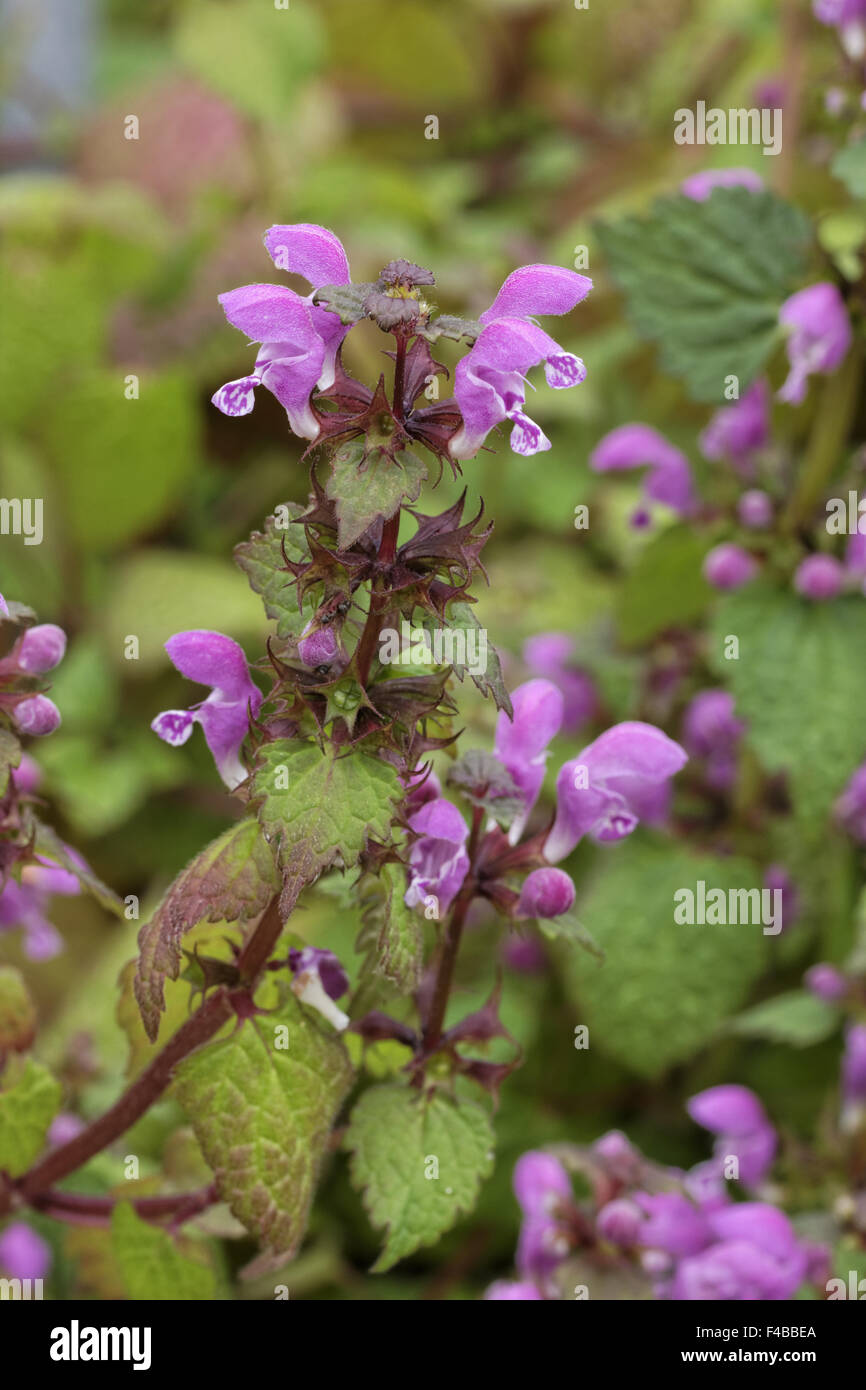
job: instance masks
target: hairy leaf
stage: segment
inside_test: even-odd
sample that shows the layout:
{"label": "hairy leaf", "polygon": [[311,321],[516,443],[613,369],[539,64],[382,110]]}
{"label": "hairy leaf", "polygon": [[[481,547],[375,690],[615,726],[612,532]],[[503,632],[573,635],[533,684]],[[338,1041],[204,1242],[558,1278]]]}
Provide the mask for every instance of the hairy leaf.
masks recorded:
{"label": "hairy leaf", "polygon": [[688,925],[675,922],[675,892],[686,887],[694,893],[700,879],[710,888],[755,888],[755,868],[745,861],[694,857],[666,843],[633,842],[604,850],[600,869],[581,900],[581,919],[606,956],[601,968],[580,952],[570,951],[562,958],[566,987],[578,1010],[576,1021],[588,1024],[590,1044],[642,1076],[655,1077],[697,1052],[744,1002],[750,986],[761,970],[767,953],[761,925]]}
{"label": "hairy leaf", "polygon": [[405,872],[401,865],[386,862],[377,878],[370,877],[364,908],[364,929],[374,937],[372,945],[372,962],[374,969],[403,993],[411,993],[418,987],[423,963],[423,933],[419,916],[406,906],[404,899],[406,889]]}
{"label": "hairy leaf", "polygon": [[389,519],[403,503],[416,501],[429,470],[422,458],[409,448],[402,448],[392,453],[389,449],[367,445],[362,438],[349,441],[336,451],[332,460],[332,471],[326,484],[326,495],[336,502],[340,548],[348,548],[378,519]]}
{"label": "hairy leaf", "polygon": [[246,1022],[234,1035],[191,1054],[178,1068],[176,1087],[178,1096],[193,1125],[200,1147],[234,1216],[270,1250],[292,1254],[304,1236],[316,1181],[333,1121],[353,1078],[352,1068],[341,1040],[291,995],[279,1010]]}
{"label": "hairy leaf", "polygon": [[382,760],[358,752],[338,757],[333,745],[322,752],[317,746],[298,741],[278,740],[262,746],[251,780],[252,796],[260,822],[283,877],[282,913],[286,919],[302,889],[338,860],[348,868],[356,863],[370,835],[387,838],[394,807],[404,793],[395,770]]}
{"label": "hairy leaf", "polygon": [[726,376],[737,375],[741,391],[757,377],[779,338],[778,310],[805,272],[811,236],[810,224],[803,214],[773,194],[733,187],[715,189],[704,202],[681,195],[659,199],[646,217],[628,217],[596,229],[613,278],[625,295],[628,311],[641,335],[659,345],[662,367],[675,376],[682,377],[691,396],[700,401],[723,403]]}
{"label": "hairy leaf", "polygon": [[[460,681],[468,673],[478,690],[486,697],[491,697],[498,709],[505,710],[509,715],[513,714],[512,704],[504,682],[500,660],[496,649],[488,643],[485,654],[485,669],[479,672],[470,671],[468,663],[454,663],[454,671]],[[486,629],[482,629],[474,612],[472,605],[460,599],[449,604],[447,621],[453,630],[467,634],[472,632],[483,633],[486,642]],[[467,643],[466,656],[470,655]],[[479,646],[479,659],[482,650]]]}
{"label": "hairy leaf", "polygon": [[135,993],[148,1036],[153,1041],[156,1036],[164,1003],[164,981],[166,976],[176,980],[181,966],[181,941],[185,933],[200,922],[247,920],[259,916],[279,886],[271,854],[255,818],[246,818],[233,825],[197,856],[181,873],[166,894],[151,920],[142,927],[138,939],[140,952],[135,984]]}
{"label": "hairy leaf", "polygon": [[365,1208],[374,1226],[385,1229],[385,1246],[372,1270],[382,1273],[416,1250],[435,1241],[475,1205],[482,1181],[492,1172],[494,1136],[488,1113],[474,1102],[458,1101],[439,1093],[423,1095],[401,1084],[373,1086],[360,1097],[352,1112],[345,1144],[351,1155],[352,1184],[362,1192]]}
{"label": "hairy leaf", "polygon": [[[282,638],[297,635],[312,615],[315,606],[310,602],[298,608],[296,580],[287,572],[283,549],[291,561],[299,563],[308,558],[303,528],[291,523],[306,510],[297,503],[286,503],[266,518],[263,532],[253,532],[248,540],[236,546],[234,552],[236,563],[246,574],[251,588],[261,596],[267,616],[277,622],[277,634]],[[289,526],[277,525],[285,516],[291,520]]]}

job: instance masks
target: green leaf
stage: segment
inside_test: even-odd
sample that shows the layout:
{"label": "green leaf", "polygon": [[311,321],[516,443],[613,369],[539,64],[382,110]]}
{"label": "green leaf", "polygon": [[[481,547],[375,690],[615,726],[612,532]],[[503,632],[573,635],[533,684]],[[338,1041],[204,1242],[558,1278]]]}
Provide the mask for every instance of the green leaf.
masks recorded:
{"label": "green leaf", "polygon": [[475,1206],[482,1181],[492,1172],[494,1136],[488,1113],[473,1102],[457,1101],[437,1092],[424,1095],[404,1085],[391,1084],[372,1087],[363,1094],[353,1109],[344,1145],[351,1153],[352,1184],[363,1193],[363,1203],[373,1225],[386,1230],[385,1245],[372,1271],[383,1272],[424,1245],[430,1245]]}
{"label": "green leaf", "polygon": [[561,940],[579,947],[595,957],[598,961],[603,962],[605,958],[605,952],[585,926],[574,914],[569,912],[555,918],[538,919],[537,925],[543,934],[551,940]]}
{"label": "green leaf", "polygon": [[[745,736],[769,772],[787,772],[799,816],[814,823],[824,818],[866,751],[866,606],[859,597],[839,598],[833,604],[812,603],[793,594],[755,583],[726,598],[717,609],[710,641],[710,658],[734,694],[736,715],[748,723]],[[725,638],[731,634],[739,638],[739,659],[724,659]]]}
{"label": "green leaf", "polygon": [[629,217],[595,229],[613,278],[625,295],[628,311],[640,334],[658,345],[663,369],[683,380],[693,399],[722,404],[726,376],[737,375],[741,391],[757,377],[778,340],[778,310],[806,271],[811,229],[806,216],[771,193],[735,187],[715,189],[707,200],[699,202],[681,195],[659,199],[646,217]]}
{"label": "green leaf", "polygon": [[635,645],[648,641],[669,627],[691,625],[702,616],[715,594],[703,577],[702,568],[707,544],[686,527],[676,526],[653,538],[642,551],[634,567],[625,577],[619,592],[616,614],[620,637],[625,644]]}
{"label": "green leaf", "polygon": [[152,919],[141,928],[138,939],[140,952],[134,990],[150,1041],[156,1037],[163,1009],[165,976],[177,979],[181,963],[181,939],[199,922],[248,920],[260,915],[280,885],[272,857],[256,819],[247,818],[230,827],[195,858],[175,880],[158,907]]}
{"label": "green leaf", "polygon": [[21,1052],[30,1047],[35,1035],[37,1018],[35,1008],[21,972],[13,966],[0,965],[0,1068],[8,1051]]}
{"label": "green leaf", "polygon": [[[309,558],[303,528],[291,523],[306,510],[297,503],[286,503],[265,519],[264,532],[253,532],[249,540],[236,546],[234,552],[236,563],[246,574],[251,588],[262,597],[266,615],[277,622],[277,634],[282,638],[297,635],[312,615],[315,605],[308,601],[299,609],[297,598],[297,583],[286,567],[283,552],[293,561],[299,563]],[[289,525],[277,525],[278,518],[282,523],[284,513],[291,520]]]}
{"label": "green leaf", "polygon": [[840,1021],[839,1011],[807,991],[793,990],[759,1003],[733,1019],[728,1026],[730,1032],[742,1036],[763,1038],[772,1042],[783,1043],[796,1047],[807,1047],[822,1041],[835,1031]]}
{"label": "green leaf", "polygon": [[525,801],[509,772],[494,755],[484,750],[468,749],[456,762],[450,770],[446,779],[449,786],[456,787],[471,804],[482,809],[495,818],[500,827],[506,830],[525,809]]}
{"label": "green leaf", "polygon": [[347,868],[356,863],[370,835],[386,840],[394,808],[404,793],[395,769],[383,761],[357,751],[338,757],[332,744],[323,752],[317,746],[297,741],[277,740],[263,746],[251,779],[251,799],[283,877],[282,911],[285,919],[293,908],[300,891],[339,858]]}
{"label": "green leaf", "polygon": [[342,1042],[291,995],[279,1010],[246,1022],[230,1037],[206,1047],[188,1057],[177,1070],[176,1092],[193,1125],[200,1147],[234,1216],[267,1247],[277,1252],[293,1253],[303,1237],[319,1171],[334,1119],[354,1076]]}
{"label": "green leaf", "polygon": [[140,1218],[130,1202],[119,1202],[114,1208],[111,1225],[112,1249],[120,1270],[127,1295],[130,1299],[149,1301],[209,1301],[215,1297],[215,1276],[210,1268],[182,1254],[173,1238],[164,1230]]}
{"label": "green leaf", "polygon": [[633,842],[602,850],[600,870],[581,900],[581,919],[606,955],[602,969],[572,950],[562,960],[566,987],[589,1031],[590,1047],[613,1057],[641,1076],[654,1077],[697,1052],[742,1004],[767,955],[761,925],[679,925],[675,920],[675,892],[704,880],[708,890],[757,887],[754,867],[745,861],[692,856],[667,843]]}
{"label": "green leaf", "polygon": [[5,1170],[13,1178],[21,1176],[34,1162],[44,1147],[49,1126],[59,1110],[61,1099],[61,1086],[45,1067],[29,1057],[13,1056],[8,1060],[0,1078],[0,1171]]}
{"label": "green leaf", "polygon": [[[478,674],[472,673],[465,664],[455,663],[453,668],[460,681],[468,671],[476,688],[486,697],[492,697],[497,708],[505,711],[510,715],[514,714],[511,701],[505,685],[499,656],[495,648],[488,642],[487,646],[485,670]],[[451,602],[448,607],[447,620],[450,628],[467,633],[471,631],[486,632],[479,623],[471,604],[462,600]]]}
{"label": "green leaf", "polygon": [[375,969],[402,993],[411,993],[418,988],[423,964],[423,932],[418,914],[405,905],[406,877],[402,865],[387,862],[376,879],[371,876],[364,908],[364,930],[374,935],[372,963]]}
{"label": "green leaf", "polygon": [[340,548],[348,548],[378,519],[387,519],[394,515],[403,503],[417,501],[428,473],[427,465],[412,449],[403,448],[392,454],[388,449],[369,445],[362,437],[345,443],[332,457],[332,471],[327,481],[325,490],[328,497],[336,501]]}
{"label": "green leaf", "polygon": [[465,340],[471,344],[479,337],[483,326],[479,321],[459,317],[452,315],[437,315],[426,327],[419,330],[421,336],[430,342],[434,342],[441,337],[456,341]]}
{"label": "green leaf", "polygon": [[866,198],[866,137],[862,137],[837,152],[831,162],[830,167],[832,172],[846,187],[855,198]]}

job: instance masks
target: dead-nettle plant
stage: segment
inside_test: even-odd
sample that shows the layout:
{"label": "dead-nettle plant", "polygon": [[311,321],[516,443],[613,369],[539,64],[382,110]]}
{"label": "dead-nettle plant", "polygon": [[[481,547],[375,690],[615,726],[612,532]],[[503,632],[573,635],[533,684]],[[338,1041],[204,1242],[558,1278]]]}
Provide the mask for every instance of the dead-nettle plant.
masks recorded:
{"label": "dead-nettle plant", "polygon": [[[177,671],[212,693],[192,708],[161,713],[152,726],[170,744],[183,744],[199,723],[221,776],[239,802],[241,816],[182,872],[140,933],[135,992],[147,1036],[163,1045],[108,1112],[18,1176],[7,1195],[70,1219],[99,1217],[113,1201],[58,1192],[55,1185],[120,1136],[170,1085],[188,1115],[215,1180],[203,1192],[138,1199],[145,1220],[178,1222],[218,1199],[260,1240],[266,1261],[286,1259],[303,1237],[321,1161],[332,1147],[365,1049],[387,1040],[399,1058],[388,1081],[366,1086],[340,1129],[372,1223],[386,1231],[380,1269],[434,1240],[471,1206],[492,1161],[491,1099],[519,1058],[498,1015],[496,990],[485,1006],[460,1018],[450,995],[467,913],[482,898],[499,914],[504,928],[540,919],[549,933],[581,942],[572,878],[558,866],[585,834],[611,841],[664,814],[669,781],[686,760],[682,748],[649,724],[625,723],[610,729],[559,771],[556,812],[547,824],[536,811],[549,744],[563,720],[563,695],[552,682],[534,678],[508,696],[495,652],[462,667],[453,655],[479,644],[428,644],[418,664],[387,660],[386,632],[480,632],[471,588],[491,526],[465,513],[464,496],[428,515],[412,508],[423,485],[476,454],[493,428],[509,421],[513,450],[531,456],[551,446],[524,410],[527,372],[542,363],[554,389],[578,385],[586,369],[537,325],[534,315],[566,314],[589,292],[592,282],[569,269],[531,264],[512,273],[478,322],[434,313],[431,273],[402,259],[388,263],[374,283],[352,284],[344,250],[333,234],[315,225],[271,227],[264,242],[278,268],[304,276],[314,288],[305,298],[285,286],[249,285],[220,297],[230,323],[260,345],[252,374],[221,387],[213,402],[229,416],[249,413],[259,385],[276,395],[295,434],[309,441],[309,505],[283,504],[235,554],[275,626],[252,678],[244,653],[231,638],[208,630],[178,633],[166,645]],[[353,991],[335,954],[304,942],[299,900],[313,884],[354,895],[362,910],[360,979]],[[499,710],[493,749],[456,750],[454,681],[467,674]],[[388,371],[372,387],[349,376],[342,362],[342,340],[364,318],[390,336]],[[165,1042],[165,985],[185,970],[201,992],[197,1007]],[[466,345],[450,398],[430,401],[429,383],[445,372],[430,351],[441,337]],[[217,958],[183,945],[186,934],[204,921],[237,924],[231,952]],[[444,790],[430,760],[441,750],[449,770]],[[14,844],[32,845],[28,819]],[[435,664],[440,645],[454,665]]]}

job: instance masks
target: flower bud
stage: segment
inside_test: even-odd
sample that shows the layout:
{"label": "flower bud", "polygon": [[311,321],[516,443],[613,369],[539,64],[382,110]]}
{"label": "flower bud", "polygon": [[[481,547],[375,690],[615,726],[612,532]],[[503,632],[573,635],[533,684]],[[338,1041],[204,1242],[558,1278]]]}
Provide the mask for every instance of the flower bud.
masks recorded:
{"label": "flower bud", "polygon": [[738,545],[731,543],[722,543],[711,550],[705,558],[703,568],[704,577],[714,587],[721,590],[734,590],[753,579],[757,571],[757,565],[751,554]]}
{"label": "flower bud", "polygon": [[301,661],[311,668],[329,664],[338,654],[338,644],[333,630],[328,625],[312,632],[313,623],[309,622],[305,628],[298,643],[298,654]]}
{"label": "flower bud", "polygon": [[14,708],[13,715],[20,732],[34,736],[44,736],[53,732],[61,724],[61,715],[55,704],[46,696],[38,694],[19,702]]}
{"label": "flower bud", "polygon": [[824,601],[836,597],[842,589],[844,581],[844,568],[840,561],[833,556],[821,553],[816,553],[805,558],[798,567],[794,576],[794,588],[801,596],[814,601]]}
{"label": "flower bud", "polygon": [[805,974],[804,983],[811,993],[821,1000],[832,1003],[837,1001],[844,997],[848,990],[848,983],[846,977],[832,964],[821,962],[810,968]]}
{"label": "flower bud", "polygon": [[641,1211],[634,1202],[623,1198],[608,1202],[598,1213],[596,1220],[596,1231],[605,1241],[625,1247],[634,1245],[637,1241],[643,1225],[643,1217]]}
{"label": "flower bud", "polygon": [[539,868],[529,874],[522,887],[516,911],[518,918],[554,918],[568,911],[573,905],[575,898],[575,888],[570,876],[559,868]]}
{"label": "flower bud", "polygon": [[66,648],[66,635],[60,627],[53,624],[41,624],[26,630],[19,639],[12,654],[20,670],[32,674],[41,674],[55,668],[62,661]]}
{"label": "flower bud", "polygon": [[750,489],[743,493],[739,499],[737,511],[740,522],[745,526],[751,529],[762,529],[767,527],[771,524],[773,517],[773,504],[768,494],[759,489]]}
{"label": "flower bud", "polygon": [[25,1222],[15,1222],[7,1226],[0,1237],[0,1268],[12,1279],[43,1279],[51,1266],[51,1250],[45,1241]]}

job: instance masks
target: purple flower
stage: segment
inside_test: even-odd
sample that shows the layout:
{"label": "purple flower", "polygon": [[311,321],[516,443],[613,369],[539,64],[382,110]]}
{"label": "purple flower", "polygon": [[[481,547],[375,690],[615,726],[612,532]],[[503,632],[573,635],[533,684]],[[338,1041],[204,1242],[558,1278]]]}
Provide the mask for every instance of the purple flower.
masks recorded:
{"label": "purple flower", "polygon": [[203,702],[189,710],[169,710],[157,716],[151,726],[161,739],[176,747],[187,741],[195,723],[199,723],[223,781],[231,789],[236,788],[248,775],[239,757],[240,748],[248,731],[250,717],[256,717],[264,698],[250,678],[245,655],[237,642],[219,633],[205,630],[194,630],[173,635],[164,646],[175,668],[189,680],[212,687],[212,692]]}
{"label": "purple flower", "polygon": [[683,744],[690,756],[705,759],[707,781],[711,786],[722,789],[730,786],[735,774],[737,746],[746,724],[734,717],[734,696],[723,690],[707,690],[696,695],[685,711],[683,727]]}
{"label": "purple flower", "polygon": [[52,1256],[51,1247],[24,1222],[12,1222],[0,1235],[0,1266],[8,1277],[21,1280],[43,1279],[51,1268]]}
{"label": "purple flower", "polygon": [[638,1181],[645,1164],[640,1153],[622,1131],[611,1130],[594,1142],[592,1149],[595,1158],[600,1161],[605,1173],[618,1182],[631,1184]]}
{"label": "purple flower", "polygon": [[537,918],[555,918],[570,910],[575,900],[575,888],[572,880],[565,872],[555,868],[542,868],[532,871],[523,883],[515,914],[520,919]]}
{"label": "purple flower", "polygon": [[523,1153],[515,1166],[513,1181],[514,1192],[525,1216],[551,1216],[562,1201],[572,1201],[572,1182],[561,1162],[552,1155],[540,1150]]}
{"label": "purple flower", "polygon": [[309,402],[314,387],[326,391],[334,382],[336,353],[348,330],[337,315],[312,303],[314,291],[327,285],[346,285],[351,278],[344,248],[333,233],[314,224],[300,224],[271,226],[265,236],[265,245],[278,269],[303,276],[314,288],[306,298],[287,287],[269,284],[252,284],[218,296],[230,323],[261,345],[252,374],[222,386],[211,401],[226,415],[245,415],[253,409],[255,387],[263,384],[285,407],[292,431],[301,437],[316,439],[320,428]]}
{"label": "purple flower", "polygon": [[665,812],[668,780],[684,765],[687,755],[680,746],[655,727],[641,722],[624,722],[609,729],[561,769],[557,781],[557,810],[554,824],[545,844],[545,858],[554,863],[570,854],[584,834],[590,833],[600,841],[617,840],[630,833],[641,819],[656,820]]}
{"label": "purple flower", "polygon": [[21,733],[35,737],[43,737],[55,731],[61,723],[61,715],[56,705],[45,695],[37,694],[15,702],[10,712]]}
{"label": "purple flower", "polygon": [[[25,934],[24,948],[27,955],[34,960],[48,959],[58,954],[63,948],[62,938],[47,916],[49,899],[53,894],[74,895],[80,893],[80,883],[74,874],[40,857],[39,862],[25,865],[21,872],[21,883],[9,877],[0,891],[0,930],[22,928]],[[66,849],[73,859],[83,863],[74,851]]]}
{"label": "purple flower", "polygon": [[558,1160],[543,1151],[530,1151],[522,1155],[515,1167],[514,1190],[524,1216],[519,1239],[516,1261],[518,1272],[524,1277],[544,1278],[560,1263],[571,1247],[561,1223],[562,1210],[573,1202],[572,1186],[568,1174]]}
{"label": "purple flower", "polygon": [[405,896],[405,902],[409,907],[423,906],[428,896],[436,897],[440,914],[447,910],[461,888],[469,867],[469,860],[465,845],[469,829],[457,808],[445,798],[436,798],[427,802],[409,817],[409,826],[419,837],[410,849],[408,864],[410,881]]}
{"label": "purple flower", "polygon": [[513,845],[518,842],[543,784],[548,744],[561,727],[564,708],[564,698],[560,690],[548,680],[537,678],[519,685],[512,693],[513,719],[504,711],[498,715],[493,752],[510,774],[524,801],[524,809],[510,827],[509,840]]}
{"label": "purple flower", "polygon": [[564,702],[562,728],[563,732],[572,732],[594,715],[598,703],[594,686],[590,677],[572,663],[574,639],[565,633],[545,633],[526,639],[522,657],[531,670],[551,681],[562,693]]}
{"label": "purple flower", "polygon": [[348,977],[337,956],[329,950],[308,946],[301,949],[292,948],[289,953],[289,965],[293,974],[292,989],[302,1002],[314,1008],[325,1017],[341,1032],[349,1025],[349,1017],[332,1002],[347,992],[349,985]]}
{"label": "purple flower", "polygon": [[644,488],[644,495],[647,501],[663,503],[682,515],[687,515],[693,510],[695,503],[690,466],[685,455],[652,427],[640,422],[621,426],[606,434],[599,442],[589,459],[590,466],[598,472],[627,470],[647,466],[649,470]]}
{"label": "purple flower", "polygon": [[718,1242],[702,1252],[678,1262],[670,1297],[676,1301],[779,1301],[791,1299],[802,1279],[794,1276],[791,1265],[777,1260],[757,1245],[745,1239],[737,1241]]}
{"label": "purple flower", "polygon": [[843,1099],[847,1105],[859,1106],[866,1101],[866,1024],[859,1023],[849,1025],[845,1037],[845,1049],[843,1057],[841,1074]]}
{"label": "purple flower", "polygon": [[814,0],[813,9],[815,16],[821,23],[838,28],[840,40],[847,55],[854,61],[859,61],[866,53],[866,0]]}
{"label": "purple flower", "polygon": [[42,776],[41,770],[33,758],[26,753],[22,753],[19,766],[11,771],[12,780],[18,792],[25,796],[32,795],[38,787]]}
{"label": "purple flower", "polygon": [[740,522],[750,529],[764,529],[771,524],[773,517],[773,504],[768,494],[759,489],[750,489],[743,493],[738,502],[737,512]]}
{"label": "purple flower", "polygon": [[763,190],[764,182],[758,174],[748,168],[729,168],[725,169],[701,171],[685,179],[680,186],[681,193],[695,201],[706,201],[716,187],[744,186],[755,193]]}
{"label": "purple flower", "polygon": [[804,982],[809,991],[818,998],[826,1002],[833,1003],[837,1002],[847,994],[849,986],[847,979],[843,973],[831,964],[822,962],[811,967],[804,976]]}
{"label": "purple flower", "polygon": [[339,653],[339,645],[331,626],[325,626],[313,631],[314,625],[312,620],[305,626],[298,643],[298,654],[301,661],[307,666],[313,668],[323,665],[329,665]]}
{"label": "purple flower", "polygon": [[814,373],[830,373],[839,366],[847,354],[852,336],[849,318],[844,302],[836,286],[828,282],[820,282],[796,293],[783,303],[779,315],[779,323],[789,331],[786,347],[790,363],[789,376],[778,394],[780,400],[799,405],[805,399],[807,378]]}
{"label": "purple flower", "polygon": [[41,624],[25,630],[15,644],[8,658],[23,673],[38,675],[53,669],[61,662],[66,650],[66,635],[60,627],[53,624]]}
{"label": "purple flower", "polygon": [[491,429],[508,418],[513,424],[510,442],[514,452],[527,456],[551,447],[540,428],[524,414],[526,374],[530,368],[544,362],[547,384],[558,390],[584,381],[587,372],[582,361],[564,350],[532,321],[536,315],[567,314],[591,291],[592,280],[561,267],[535,264],[519,268],[507,277],[490,308],[481,315],[482,331],[469,353],[458,364],[455,375],[455,394],[464,422],[450,443],[450,453],[456,459],[473,457]]}
{"label": "purple flower", "polygon": [[[866,575],[866,531],[859,530],[859,519],[858,521],[858,529],[850,534],[846,543],[845,558],[845,568],[848,575],[862,582]],[[858,502],[858,518],[859,516],[859,507],[864,499],[860,498]]]}
{"label": "purple flower", "polygon": [[619,1198],[606,1203],[599,1211],[596,1218],[596,1231],[601,1238],[613,1244],[628,1248],[637,1243],[644,1227],[644,1218],[640,1208],[635,1202],[627,1198]]}
{"label": "purple flower", "polygon": [[714,414],[700,437],[700,446],[706,458],[713,460],[728,459],[742,474],[751,471],[752,454],[766,446],[769,436],[769,391],[765,380],[758,380],[734,403],[719,410]]}
{"label": "purple flower", "polygon": [[756,561],[750,553],[734,543],[727,542],[718,545],[709,551],[704,561],[703,570],[704,577],[713,587],[725,591],[736,589],[753,579],[757,571]]}
{"label": "purple flower", "polygon": [[837,799],[834,810],[837,819],[853,838],[862,843],[866,843],[866,763],[862,763],[853,773],[841,796]]}
{"label": "purple flower", "polygon": [[646,1214],[638,1239],[642,1245],[660,1250],[677,1257],[693,1254],[704,1248],[712,1235],[707,1216],[684,1195],[674,1192],[664,1192],[656,1194],[636,1193],[635,1199]]}
{"label": "purple flower", "polygon": [[47,1137],[47,1142],[50,1147],[61,1147],[79,1135],[86,1128],[85,1121],[79,1116],[70,1112],[61,1112],[55,1118],[50,1125]]}
{"label": "purple flower", "polygon": [[543,1297],[534,1283],[527,1281],[513,1281],[499,1280],[490,1285],[484,1295],[484,1301],[543,1301]]}
{"label": "purple flower", "polygon": [[813,601],[824,601],[834,598],[840,593],[845,581],[845,569],[841,561],[831,555],[823,553],[814,553],[803,560],[799,565],[794,576],[794,588],[802,596]]}
{"label": "purple flower", "polygon": [[687,1104],[688,1111],[694,1121],[719,1137],[714,1148],[715,1157],[722,1164],[728,1156],[737,1157],[739,1178],[746,1186],[753,1187],[761,1182],[772,1164],[777,1145],[776,1134],[758,1098],[747,1087],[731,1084],[708,1089],[692,1097]]}
{"label": "purple flower", "polygon": [[526,457],[550,449],[551,445],[541,429],[524,411],[526,372],[544,361],[547,384],[556,389],[566,389],[585,380],[586,369],[581,359],[564,351],[557,342],[535,324],[523,319],[501,318],[486,325],[470,351],[456,366],[454,391],[464,423],[449,443],[450,454],[456,459],[471,458],[479,451],[489,431],[507,419],[513,422],[509,446],[516,453]]}

